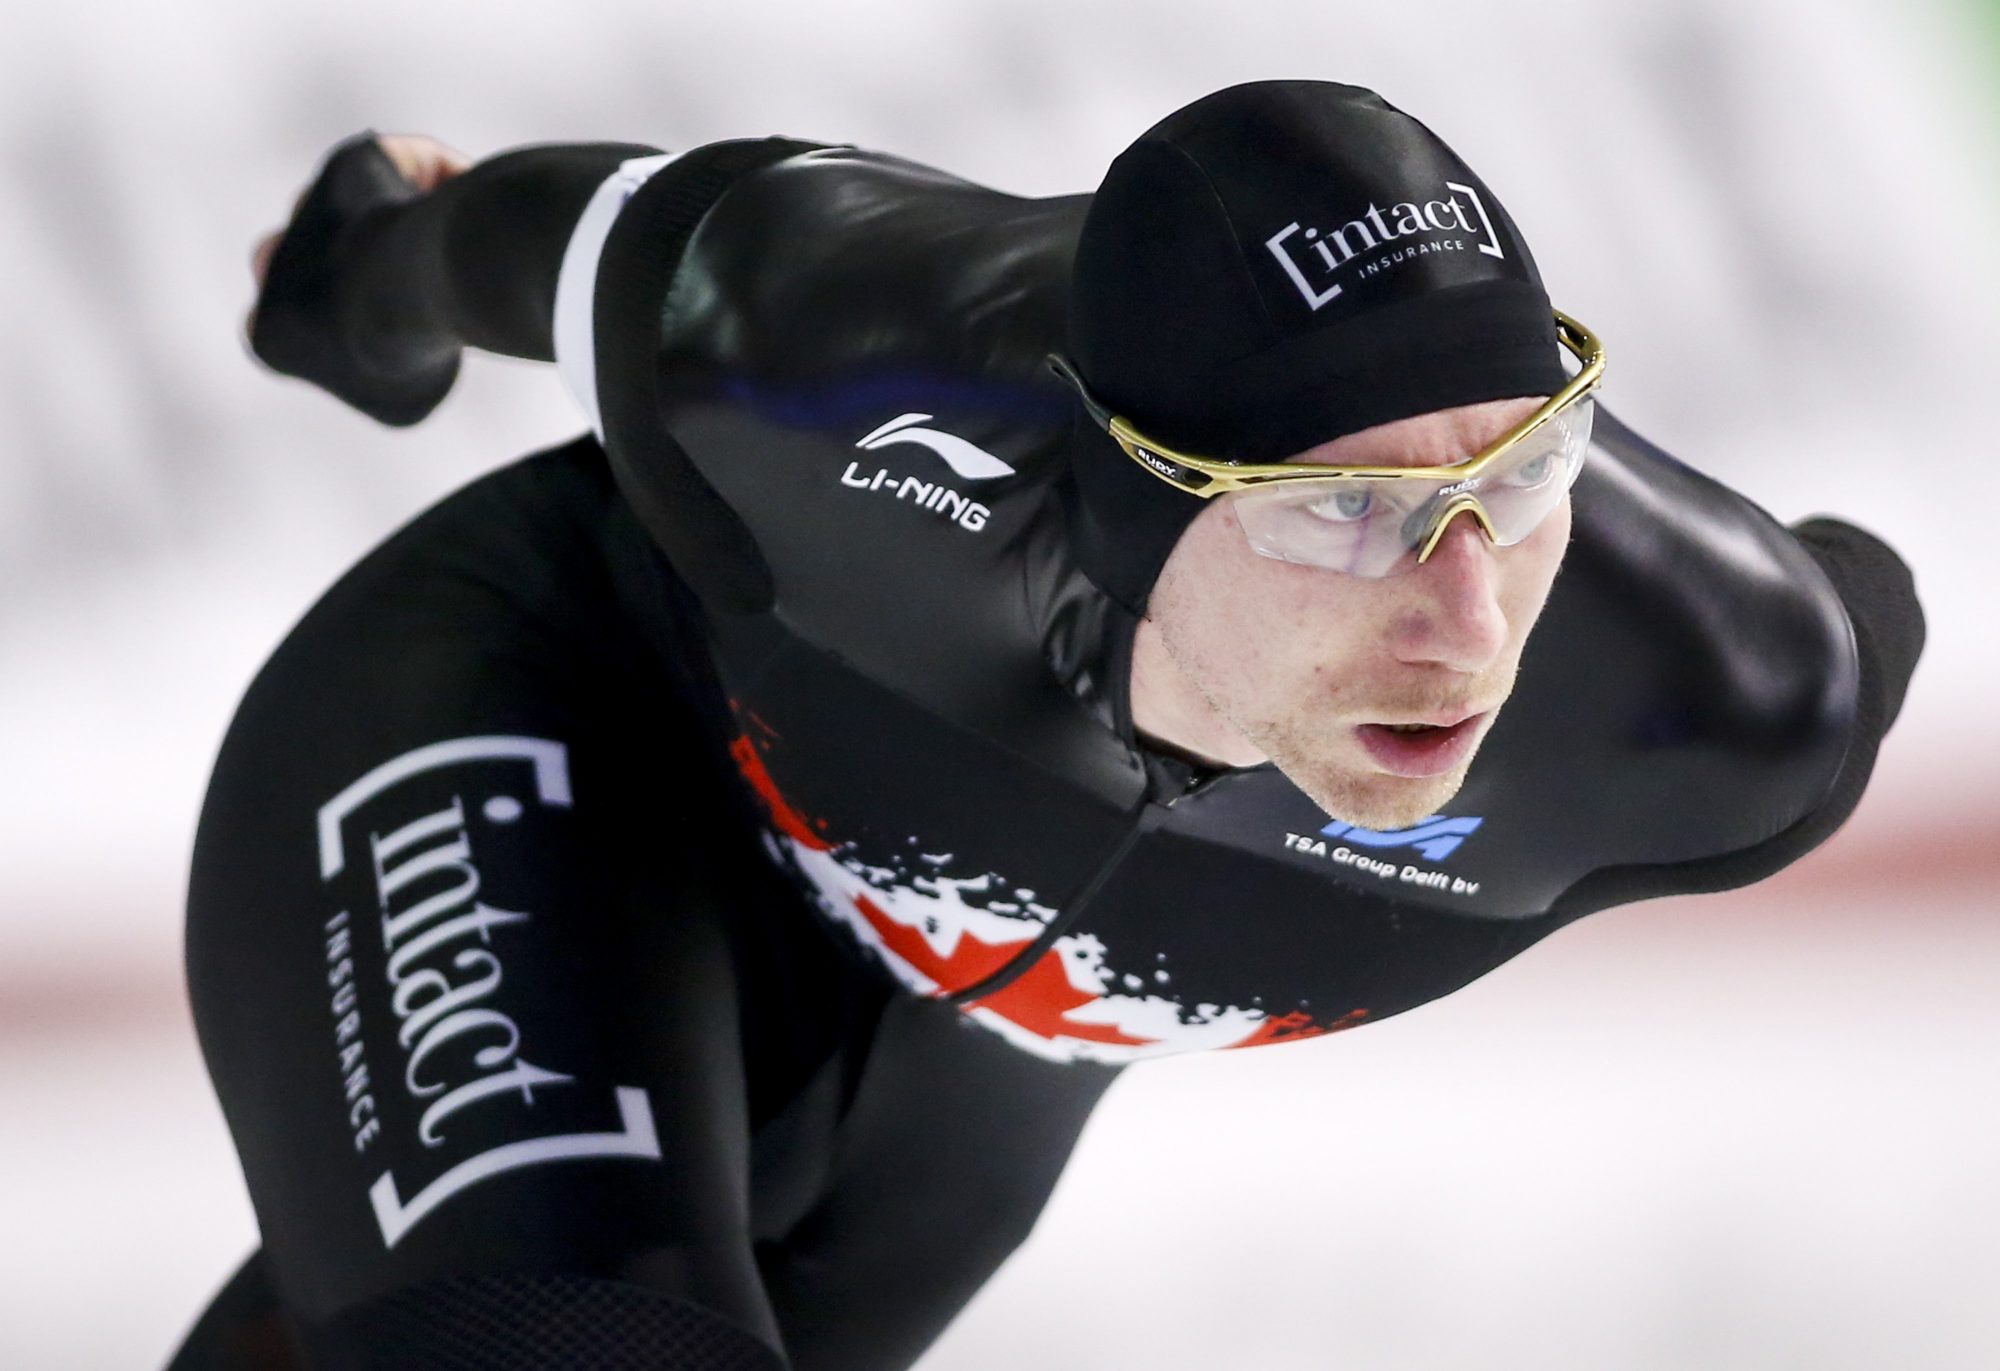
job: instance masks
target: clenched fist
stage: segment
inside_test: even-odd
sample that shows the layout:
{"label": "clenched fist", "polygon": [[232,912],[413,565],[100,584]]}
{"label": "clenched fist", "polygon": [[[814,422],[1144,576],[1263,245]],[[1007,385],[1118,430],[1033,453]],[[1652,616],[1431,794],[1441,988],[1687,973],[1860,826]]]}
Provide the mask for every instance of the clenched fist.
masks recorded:
{"label": "clenched fist", "polygon": [[[466,170],[471,164],[470,157],[425,134],[378,134],[376,141],[404,178],[420,191],[429,191],[445,180]],[[264,236],[255,246],[250,262],[257,291],[261,292],[268,270],[270,259],[285,231],[279,228]],[[247,336],[255,306],[245,317],[245,332]],[[295,214],[306,193],[303,189],[292,207]]]}
{"label": "clenched fist", "polygon": [[435,303],[424,294],[435,286],[409,267],[409,258],[428,256],[427,244],[442,231],[446,195],[433,193],[448,180],[477,170],[466,156],[424,135],[385,135],[366,129],[338,143],[294,205],[289,224],[259,241],[250,258],[258,293],[244,324],[244,339],[253,357],[280,374],[306,380],[386,425],[405,426],[418,422],[446,396],[456,377],[463,344],[435,318]]}

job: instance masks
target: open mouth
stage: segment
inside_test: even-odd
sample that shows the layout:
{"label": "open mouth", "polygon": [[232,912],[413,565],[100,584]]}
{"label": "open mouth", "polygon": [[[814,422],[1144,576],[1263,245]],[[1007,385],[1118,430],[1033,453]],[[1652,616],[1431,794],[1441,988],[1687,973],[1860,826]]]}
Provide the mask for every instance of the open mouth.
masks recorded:
{"label": "open mouth", "polygon": [[1412,778],[1445,775],[1466,758],[1487,715],[1483,711],[1449,725],[1413,723],[1359,725],[1354,730],[1377,765],[1390,774]]}

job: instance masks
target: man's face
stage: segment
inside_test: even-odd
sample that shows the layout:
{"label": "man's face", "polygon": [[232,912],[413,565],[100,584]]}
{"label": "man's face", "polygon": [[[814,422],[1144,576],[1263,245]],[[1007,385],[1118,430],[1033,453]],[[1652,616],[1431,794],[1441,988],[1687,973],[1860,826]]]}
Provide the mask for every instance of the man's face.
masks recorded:
{"label": "man's face", "polygon": [[[1209,502],[1175,545],[1150,595],[1146,614],[1175,669],[1222,723],[1246,739],[1333,818],[1373,829],[1405,828],[1442,809],[1461,787],[1475,752],[1512,689],[1526,637],[1541,612],[1569,538],[1568,498],[1525,540],[1510,547],[1494,546],[1470,515],[1454,518],[1428,560],[1398,575],[1376,580],[1263,557],[1251,549],[1225,495]],[[1458,463],[1494,440],[1540,404],[1532,397],[1448,409],[1387,424],[1296,454],[1292,461],[1387,466]],[[1387,725],[1461,722],[1456,729],[1395,733]]]}

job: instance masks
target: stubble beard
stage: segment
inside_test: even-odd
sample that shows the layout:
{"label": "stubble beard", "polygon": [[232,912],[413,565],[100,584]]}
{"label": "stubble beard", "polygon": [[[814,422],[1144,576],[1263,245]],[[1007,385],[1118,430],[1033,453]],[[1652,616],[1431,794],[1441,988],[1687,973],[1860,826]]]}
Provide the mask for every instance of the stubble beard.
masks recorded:
{"label": "stubble beard", "polygon": [[[1375,769],[1349,724],[1284,717],[1262,718],[1232,710],[1196,682],[1206,701],[1330,818],[1376,831],[1393,831],[1410,827],[1443,810],[1462,788],[1484,736],[1453,771],[1434,777],[1401,777]],[[1435,712],[1435,702],[1415,701],[1382,710],[1386,717]],[[1511,696],[1516,666],[1510,663],[1503,699]],[[1335,707],[1329,712],[1345,719],[1356,711]]]}
{"label": "stubble beard", "polygon": [[1442,776],[1417,778],[1396,776],[1339,763],[1340,756],[1358,746],[1347,728],[1300,729],[1285,721],[1250,723],[1243,731],[1265,752],[1275,766],[1330,818],[1375,831],[1392,831],[1408,828],[1441,811],[1462,788],[1472,757]]}
{"label": "stubble beard", "polygon": [[[1442,776],[1423,778],[1398,777],[1374,769],[1361,750],[1350,724],[1301,725],[1295,718],[1262,718],[1235,709],[1209,689],[1205,664],[1184,654],[1173,633],[1162,631],[1160,641],[1175,669],[1214,715],[1258,749],[1293,784],[1332,819],[1376,831],[1393,831],[1410,827],[1442,810],[1461,789],[1478,750],[1476,745],[1460,765]],[[1408,707],[1387,711],[1389,715],[1434,712],[1433,702],[1412,702]],[[1505,697],[1511,696],[1519,655],[1508,667]],[[1353,711],[1334,709],[1343,716]]]}

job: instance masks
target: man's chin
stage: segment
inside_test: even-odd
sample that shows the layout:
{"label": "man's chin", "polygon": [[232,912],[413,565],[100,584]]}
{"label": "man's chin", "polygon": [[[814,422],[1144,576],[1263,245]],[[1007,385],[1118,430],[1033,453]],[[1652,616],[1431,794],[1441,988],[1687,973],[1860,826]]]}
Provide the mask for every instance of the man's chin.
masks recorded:
{"label": "man's chin", "polygon": [[1407,777],[1383,772],[1344,734],[1309,739],[1274,729],[1264,736],[1252,735],[1283,774],[1332,819],[1374,831],[1387,832],[1411,827],[1442,811],[1461,791],[1492,723],[1491,717],[1455,768],[1439,776]]}
{"label": "man's chin", "polygon": [[1409,828],[1442,811],[1463,787],[1467,767],[1461,767],[1441,777],[1407,778],[1376,774],[1307,778],[1289,777],[1332,819],[1381,833]]}

